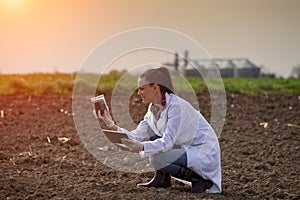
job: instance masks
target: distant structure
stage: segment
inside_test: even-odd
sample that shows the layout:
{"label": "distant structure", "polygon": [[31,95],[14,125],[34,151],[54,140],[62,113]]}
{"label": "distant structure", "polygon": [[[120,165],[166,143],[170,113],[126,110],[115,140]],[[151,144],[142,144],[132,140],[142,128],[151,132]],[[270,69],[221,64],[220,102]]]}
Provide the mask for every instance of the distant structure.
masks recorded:
{"label": "distant structure", "polygon": [[[247,77],[256,78],[260,76],[260,68],[250,61],[249,59],[245,58],[217,59],[219,58],[211,59],[188,59],[188,51],[185,51],[184,58],[180,58],[176,52],[175,57],[174,63],[162,63],[165,65],[173,68],[177,71],[181,72],[185,76],[190,76],[195,77],[203,75],[208,75],[212,74],[217,67],[220,73],[221,77],[225,78],[228,77]],[[200,70],[201,74],[198,74]]]}

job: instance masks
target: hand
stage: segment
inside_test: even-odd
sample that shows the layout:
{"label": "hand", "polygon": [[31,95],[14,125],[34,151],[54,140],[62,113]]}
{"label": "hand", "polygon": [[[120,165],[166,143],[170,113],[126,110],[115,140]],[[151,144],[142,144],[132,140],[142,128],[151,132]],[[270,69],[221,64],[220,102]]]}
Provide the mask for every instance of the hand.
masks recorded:
{"label": "hand", "polygon": [[126,145],[131,152],[137,153],[141,151],[143,151],[144,147],[143,143],[138,141],[135,141],[130,139],[122,138],[121,141],[122,139],[122,143]]}
{"label": "hand", "polygon": [[105,109],[104,112],[103,117],[101,114],[100,109],[97,114],[96,111],[97,110],[93,110],[93,115],[94,113],[95,118],[100,119],[107,125],[105,126],[112,127],[114,125],[114,121],[113,121],[111,116]]}

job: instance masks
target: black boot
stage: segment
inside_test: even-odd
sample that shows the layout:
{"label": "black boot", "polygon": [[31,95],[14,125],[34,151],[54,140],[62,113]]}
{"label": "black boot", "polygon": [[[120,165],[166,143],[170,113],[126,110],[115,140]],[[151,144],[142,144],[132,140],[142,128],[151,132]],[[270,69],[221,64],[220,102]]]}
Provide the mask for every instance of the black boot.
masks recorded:
{"label": "black boot", "polygon": [[192,182],[192,187],[191,192],[194,193],[203,193],[208,189],[210,189],[213,185],[213,183],[209,180],[203,179],[201,180],[200,180],[196,182]]}
{"label": "black boot", "polygon": [[139,187],[145,187],[149,188],[151,187],[162,188],[166,188],[171,186],[171,178],[170,174],[162,172],[163,171],[156,171],[155,175],[152,180],[146,183],[140,183],[136,185]]}
{"label": "black boot", "polygon": [[200,176],[196,173],[190,169],[185,167],[181,167],[180,173],[174,176],[177,178],[191,182],[192,182],[192,187],[191,192],[194,193],[204,193],[207,189],[211,188],[213,184],[212,181],[208,180],[205,179]]}

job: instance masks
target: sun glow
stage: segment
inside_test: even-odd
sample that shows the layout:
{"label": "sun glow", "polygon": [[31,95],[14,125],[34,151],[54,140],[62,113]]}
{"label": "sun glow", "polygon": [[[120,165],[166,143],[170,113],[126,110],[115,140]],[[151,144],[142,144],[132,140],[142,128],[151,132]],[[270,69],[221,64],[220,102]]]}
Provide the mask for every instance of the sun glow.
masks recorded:
{"label": "sun glow", "polygon": [[31,0],[0,0],[0,11],[2,16],[5,17],[12,18],[24,16],[22,15],[27,12],[29,7],[31,7]]}
{"label": "sun glow", "polygon": [[22,4],[23,1],[21,0],[1,0],[0,2],[1,2],[7,6],[16,6]]}
{"label": "sun glow", "polygon": [[2,9],[7,10],[13,10],[24,9],[24,7],[26,7],[33,2],[31,1],[33,0],[0,0],[0,7],[2,7]]}

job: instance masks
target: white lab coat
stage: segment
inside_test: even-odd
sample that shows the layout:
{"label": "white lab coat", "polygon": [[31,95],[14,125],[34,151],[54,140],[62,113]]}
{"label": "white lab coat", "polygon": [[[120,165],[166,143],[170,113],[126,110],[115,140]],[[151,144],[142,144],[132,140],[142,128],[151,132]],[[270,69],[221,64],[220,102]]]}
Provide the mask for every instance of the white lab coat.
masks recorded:
{"label": "white lab coat", "polygon": [[[148,111],[136,129],[130,132],[125,129],[119,128],[123,131],[127,132],[129,138],[134,139],[139,141],[143,141],[144,146],[144,151],[140,153],[142,156],[151,155],[170,150],[175,145],[185,149],[187,154],[187,167],[188,167],[204,178],[211,180],[214,184],[212,188],[206,192],[211,193],[219,193],[222,191],[221,186],[221,172],[220,149],[217,136],[212,128],[200,112],[196,110],[185,100],[173,94],[166,94],[166,105],[162,112],[158,121],[157,122],[153,114],[150,110],[151,104],[149,106]],[[148,131],[149,126],[157,135],[161,136],[161,138],[151,141],[144,141],[148,136],[149,138]]]}

